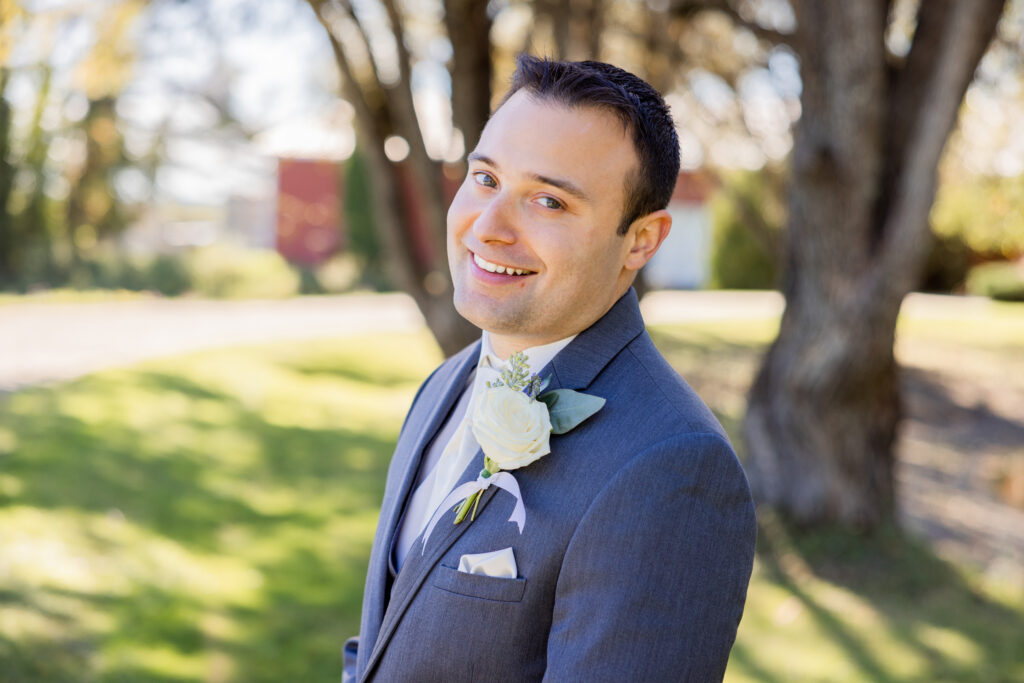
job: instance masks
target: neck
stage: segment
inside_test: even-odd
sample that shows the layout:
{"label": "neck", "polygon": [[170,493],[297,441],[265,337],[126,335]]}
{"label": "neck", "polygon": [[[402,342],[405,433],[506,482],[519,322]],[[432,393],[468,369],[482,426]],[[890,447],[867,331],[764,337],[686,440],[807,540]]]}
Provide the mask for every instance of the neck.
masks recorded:
{"label": "neck", "polygon": [[494,333],[490,333],[490,341],[493,352],[504,362],[513,354],[520,351],[554,342],[566,337],[550,338],[535,338],[499,335]]}
{"label": "neck", "polygon": [[514,353],[528,349],[552,343],[578,334],[588,328],[603,317],[628,290],[634,278],[630,277],[621,282],[614,294],[596,317],[588,322],[577,330],[560,333],[554,332],[549,334],[529,335],[511,335],[488,331],[492,351],[504,362]]}

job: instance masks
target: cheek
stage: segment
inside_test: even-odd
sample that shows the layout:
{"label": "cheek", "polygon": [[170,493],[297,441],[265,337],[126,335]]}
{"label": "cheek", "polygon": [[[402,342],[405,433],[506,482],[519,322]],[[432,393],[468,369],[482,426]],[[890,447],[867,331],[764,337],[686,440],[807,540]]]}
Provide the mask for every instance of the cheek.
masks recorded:
{"label": "cheek", "polygon": [[618,280],[622,265],[617,243],[600,242],[595,244],[588,250],[579,252],[576,256],[572,271],[577,289],[594,294],[597,301],[607,289],[613,287]]}
{"label": "cheek", "polygon": [[570,276],[581,265],[578,244],[579,240],[574,232],[567,230],[562,226],[555,225],[531,230],[529,240],[531,248],[541,259],[550,273],[557,274],[558,279],[563,280]]}
{"label": "cheek", "polygon": [[470,193],[464,184],[458,191],[450,204],[447,215],[447,225],[449,236],[463,232],[466,226],[471,224],[475,209]]}

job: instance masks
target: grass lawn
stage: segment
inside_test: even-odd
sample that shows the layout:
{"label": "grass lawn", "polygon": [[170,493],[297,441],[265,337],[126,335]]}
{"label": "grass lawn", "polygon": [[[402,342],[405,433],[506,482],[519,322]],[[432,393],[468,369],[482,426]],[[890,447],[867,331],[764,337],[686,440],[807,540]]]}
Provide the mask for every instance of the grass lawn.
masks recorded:
{"label": "grass lawn", "polygon": [[[0,399],[0,682],[100,681],[336,681],[340,674],[340,644],[358,629],[362,585],[388,458],[406,409],[419,383],[440,358],[427,334],[378,336],[209,351],[92,375],[57,387],[27,390]],[[832,529],[799,536],[764,510],[755,573],[727,681],[1024,681],[1024,608],[1019,590],[939,558],[924,545],[890,529],[866,539]],[[769,320],[656,328],[656,342],[736,435],[743,408],[743,394],[776,322]],[[979,360],[1018,356],[1024,340],[1019,309],[1013,309],[999,335],[949,336],[925,320],[905,332],[920,348]]]}

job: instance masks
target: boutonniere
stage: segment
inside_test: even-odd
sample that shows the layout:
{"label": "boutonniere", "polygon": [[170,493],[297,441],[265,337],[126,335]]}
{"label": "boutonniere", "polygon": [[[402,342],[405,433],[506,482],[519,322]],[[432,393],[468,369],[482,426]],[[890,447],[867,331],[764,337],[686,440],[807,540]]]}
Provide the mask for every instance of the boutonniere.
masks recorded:
{"label": "boutonniere", "polygon": [[468,516],[474,521],[481,493],[493,484],[507,491],[518,500],[509,521],[516,521],[521,533],[525,524],[525,509],[517,480],[508,472],[528,465],[550,453],[549,436],[570,431],[603,407],[606,399],[567,389],[545,390],[550,380],[530,373],[527,356],[519,351],[511,356],[507,367],[496,381],[488,382],[471,415],[471,429],[485,455],[484,467],[476,481],[465,483],[453,490],[439,506],[424,533],[423,548],[442,513],[459,501],[454,523],[459,524]]}

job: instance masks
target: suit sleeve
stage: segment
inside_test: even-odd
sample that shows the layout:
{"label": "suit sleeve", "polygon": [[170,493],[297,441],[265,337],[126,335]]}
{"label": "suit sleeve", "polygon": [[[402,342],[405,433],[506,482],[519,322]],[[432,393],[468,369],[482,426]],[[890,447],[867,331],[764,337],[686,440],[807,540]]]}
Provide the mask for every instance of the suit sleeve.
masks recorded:
{"label": "suit sleeve", "polygon": [[557,584],[547,654],[546,681],[619,681],[628,680],[721,681],[741,616],[753,562],[756,528],[754,510],[745,476],[729,444],[717,434],[691,434],[671,438],[632,459],[596,496],[567,546]]}
{"label": "suit sleeve", "polygon": [[343,671],[341,683],[355,683],[358,679],[356,670],[357,665],[359,638],[357,636],[348,638],[343,647]]}

